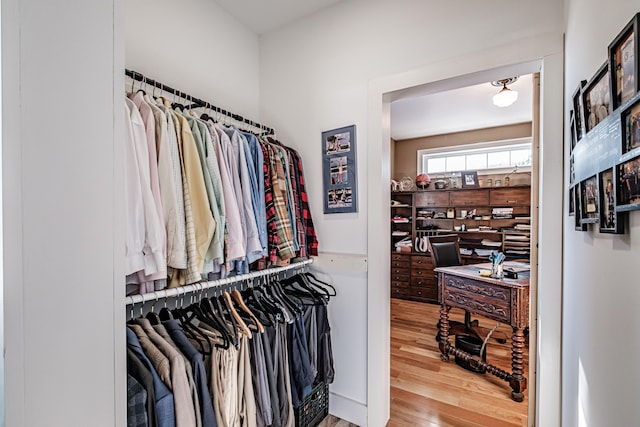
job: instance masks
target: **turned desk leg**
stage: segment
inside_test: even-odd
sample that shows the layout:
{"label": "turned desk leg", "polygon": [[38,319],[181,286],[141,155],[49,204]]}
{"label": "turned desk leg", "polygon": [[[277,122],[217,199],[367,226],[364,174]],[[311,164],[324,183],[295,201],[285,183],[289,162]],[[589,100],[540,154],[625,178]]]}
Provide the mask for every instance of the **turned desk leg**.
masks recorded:
{"label": "turned desk leg", "polygon": [[514,327],[513,329],[512,342],[512,373],[510,383],[512,389],[511,396],[514,401],[522,402],[524,398],[524,392],[527,387],[527,380],[524,375],[524,366],[523,355],[525,344],[523,329]]}
{"label": "turned desk leg", "polygon": [[440,322],[439,335],[440,337],[439,348],[441,352],[441,360],[445,361],[449,361],[448,349],[449,345],[449,315],[448,315],[450,308],[444,304],[440,307]]}

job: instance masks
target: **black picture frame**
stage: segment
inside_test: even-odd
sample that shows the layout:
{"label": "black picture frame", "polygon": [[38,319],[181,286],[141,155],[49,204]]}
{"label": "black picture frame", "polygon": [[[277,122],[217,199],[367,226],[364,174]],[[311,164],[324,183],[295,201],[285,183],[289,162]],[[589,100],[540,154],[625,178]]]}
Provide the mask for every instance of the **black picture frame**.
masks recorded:
{"label": "black picture frame", "polygon": [[588,229],[588,224],[582,222],[581,213],[580,185],[576,185],[571,188],[574,194],[575,207],[574,220],[574,229],[577,231],[586,232]]}
{"label": "black picture frame", "polygon": [[620,114],[621,138],[621,153],[624,155],[633,156],[633,154],[626,154],[628,153],[636,153],[640,154],[640,100],[636,100],[634,103],[626,107]]}
{"label": "black picture frame", "polygon": [[569,187],[569,210],[568,215],[570,216],[574,216],[575,214],[575,192],[573,187]]}
{"label": "black picture frame", "polygon": [[479,186],[477,171],[462,171],[461,174],[462,188],[478,188]]}
{"label": "black picture frame", "polygon": [[582,105],[582,89],[586,86],[587,82],[586,80],[582,80],[577,88],[574,92],[572,97],[574,116],[574,130],[576,138],[576,143],[580,141],[585,134],[584,111]]}
{"label": "black picture frame", "polygon": [[640,87],[638,72],[640,61],[639,55],[638,36],[640,17],[640,13],[635,15],[629,23],[625,26],[611,43],[608,48],[612,99],[612,109],[614,110],[623,105],[637,93]]}
{"label": "black picture frame", "polygon": [[582,90],[582,104],[586,135],[592,130],[611,113],[610,105],[611,97],[609,69],[609,62],[607,61],[600,67],[593,77]]}
{"label": "black picture frame", "polygon": [[622,212],[636,210],[640,210],[640,155],[632,159],[616,165],[616,212]]}
{"label": "black picture frame", "polygon": [[612,167],[603,171],[598,174],[600,208],[599,233],[624,234],[624,229],[623,214],[616,211],[616,200],[615,169]]}
{"label": "black picture frame", "polygon": [[324,209],[325,214],[358,212],[357,187],[356,136],[356,125],[348,126],[322,132],[323,185]]}
{"label": "black picture frame", "polygon": [[587,224],[594,223],[598,223],[600,218],[599,209],[599,196],[597,175],[594,175],[580,182],[581,204],[581,222]]}
{"label": "black picture frame", "polygon": [[569,171],[570,175],[569,179],[570,181],[570,185],[574,185],[575,181],[575,160],[573,156],[574,155],[571,155],[569,161],[569,166],[570,170]]}
{"label": "black picture frame", "polygon": [[576,128],[575,119],[573,110],[571,110],[570,113],[570,143],[569,147],[570,149],[570,153],[572,152],[575,147],[577,143]]}

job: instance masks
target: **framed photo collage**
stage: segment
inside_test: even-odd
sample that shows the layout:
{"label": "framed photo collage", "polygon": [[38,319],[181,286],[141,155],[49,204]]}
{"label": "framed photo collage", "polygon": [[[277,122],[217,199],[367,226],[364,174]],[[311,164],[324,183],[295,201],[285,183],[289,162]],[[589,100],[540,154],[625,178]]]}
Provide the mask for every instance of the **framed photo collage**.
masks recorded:
{"label": "framed photo collage", "polygon": [[581,81],[572,97],[569,117],[570,125],[569,215],[574,216],[576,231],[587,231],[590,224],[598,224],[599,233],[624,234],[625,212],[640,209],[640,99],[639,52],[640,12],[620,32],[608,47],[608,58],[589,80]]}

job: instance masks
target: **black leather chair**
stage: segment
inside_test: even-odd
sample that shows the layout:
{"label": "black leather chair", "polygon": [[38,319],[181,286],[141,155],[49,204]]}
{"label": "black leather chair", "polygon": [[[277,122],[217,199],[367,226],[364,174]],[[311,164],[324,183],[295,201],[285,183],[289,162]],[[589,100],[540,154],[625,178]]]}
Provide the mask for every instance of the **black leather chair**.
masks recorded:
{"label": "black leather chair", "polygon": [[[460,255],[459,240],[458,235],[451,234],[445,235],[432,236],[428,238],[428,246],[434,268],[441,267],[446,267],[462,265],[462,260]],[[470,313],[465,310],[465,314],[464,323],[453,321],[449,322],[451,336],[452,335],[464,334],[474,336],[482,340],[491,332],[488,328],[480,327],[477,320],[472,321]],[[506,342],[506,336],[498,331],[493,336],[498,342],[502,343]],[[444,297],[440,289],[439,290],[440,300]],[[440,339],[439,334],[435,337],[437,342]]]}

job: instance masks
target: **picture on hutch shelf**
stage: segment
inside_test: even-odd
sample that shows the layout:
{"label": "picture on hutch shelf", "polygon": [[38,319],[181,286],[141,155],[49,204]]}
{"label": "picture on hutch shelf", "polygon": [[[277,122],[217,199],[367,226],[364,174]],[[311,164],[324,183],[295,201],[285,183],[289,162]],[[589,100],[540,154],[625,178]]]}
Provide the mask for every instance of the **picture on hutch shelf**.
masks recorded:
{"label": "picture on hutch shelf", "polygon": [[640,147],[640,101],[636,101],[634,104],[621,113],[622,142],[622,155],[639,147]]}
{"label": "picture on hutch shelf", "polygon": [[582,205],[581,210],[582,215],[581,220],[582,223],[597,223],[599,220],[599,197],[597,176],[595,175],[581,182],[580,187]]}
{"label": "picture on hutch shelf", "polygon": [[616,195],[615,197],[614,172],[613,168],[608,169],[599,173],[599,196],[601,211],[600,209],[599,233],[624,234],[624,225],[622,219],[622,214],[616,212],[615,205]]}
{"label": "picture on hutch shelf", "polygon": [[575,91],[573,95],[574,126],[574,128],[576,139],[576,143],[580,141],[584,134],[585,125],[584,124],[584,118],[582,104],[582,88],[586,85],[587,81],[583,80]]}
{"label": "picture on hutch shelf", "polygon": [[463,188],[475,188],[479,187],[478,180],[478,176],[476,171],[465,171],[461,173],[462,187]]}
{"label": "picture on hutch shelf", "polygon": [[610,89],[609,64],[605,63],[600,68],[588,84],[583,91],[583,108],[587,133],[610,114],[610,98],[611,100]]}
{"label": "picture on hutch shelf", "polygon": [[614,40],[609,47],[610,68],[612,71],[611,79],[613,99],[613,109],[617,108],[633,97],[636,92],[638,82],[637,69],[637,51],[638,47],[636,39],[640,14],[637,14],[625,27]]}
{"label": "picture on hutch shelf", "polygon": [[617,165],[617,176],[616,211],[622,211],[635,210],[640,209],[640,156],[633,159]]}

